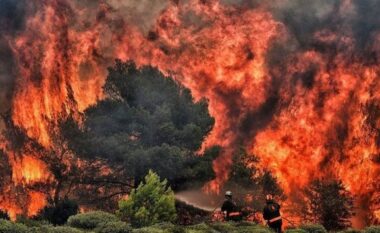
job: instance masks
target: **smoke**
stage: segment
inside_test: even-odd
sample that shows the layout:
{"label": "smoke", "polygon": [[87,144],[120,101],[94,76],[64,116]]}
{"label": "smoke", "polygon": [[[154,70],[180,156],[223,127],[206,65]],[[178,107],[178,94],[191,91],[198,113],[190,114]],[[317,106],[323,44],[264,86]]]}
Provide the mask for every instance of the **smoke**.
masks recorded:
{"label": "smoke", "polygon": [[151,0],[131,1],[109,0],[106,2],[112,7],[117,10],[118,14],[120,14],[129,24],[134,25],[138,25],[143,32],[147,33],[152,28],[160,14],[163,10],[167,8],[169,1],[167,0]]}
{"label": "smoke", "polygon": [[178,192],[175,195],[176,199],[186,203],[200,209],[211,212],[215,211],[216,209],[221,207],[221,205],[223,202],[223,196],[211,194],[207,194],[205,193],[200,189],[191,189],[193,190],[189,190]]}
{"label": "smoke", "polygon": [[[22,30],[24,26],[25,16],[25,1],[21,0],[4,0],[0,2],[0,114],[8,110],[9,110],[12,97],[12,92],[15,80],[15,74],[16,70],[14,69],[15,65],[13,59],[13,55],[11,49],[9,45],[9,39],[17,33],[17,32]],[[0,129],[2,128],[0,124]]]}

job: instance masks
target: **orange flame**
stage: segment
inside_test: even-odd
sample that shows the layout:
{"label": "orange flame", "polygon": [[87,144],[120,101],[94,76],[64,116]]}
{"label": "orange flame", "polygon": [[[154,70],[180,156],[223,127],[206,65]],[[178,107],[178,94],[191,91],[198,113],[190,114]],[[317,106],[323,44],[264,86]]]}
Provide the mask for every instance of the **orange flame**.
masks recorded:
{"label": "orange flame", "polygon": [[24,155],[23,157],[18,160],[14,161],[12,165],[13,174],[13,181],[17,184],[29,184],[39,182],[44,183],[42,182],[47,182],[49,179],[49,174],[46,172],[48,171],[46,165],[41,161],[32,156]]}
{"label": "orange flame", "polygon": [[[282,44],[290,43],[288,47],[293,48],[292,36],[281,22],[277,21],[266,7],[247,8],[224,4],[217,0],[202,1],[192,0],[184,2],[172,1],[160,14],[147,36],[111,4],[104,0],[97,8],[91,7],[85,8],[73,0],[45,0],[35,3],[39,10],[28,18],[25,31],[11,41],[12,47],[18,63],[18,78],[13,99],[12,116],[15,125],[26,131],[27,135],[48,149],[54,147],[53,137],[60,134],[57,125],[59,120],[72,114],[80,122],[80,113],[103,97],[102,89],[107,67],[115,57],[122,59],[132,59],[139,65],[151,65],[172,76],[191,90],[196,101],[205,98],[209,100],[209,111],[216,121],[214,128],[203,144],[202,150],[214,144],[221,145],[224,149],[221,156],[213,163],[217,178],[208,185],[209,189],[217,191],[228,178],[229,168],[235,148],[243,144],[251,152],[260,157],[262,167],[270,170],[276,175],[287,194],[291,194],[306,185],[312,179],[325,176],[341,178],[350,191],[357,195],[374,195],[380,191],[375,187],[379,176],[379,163],[374,162],[379,154],[378,144],[380,121],[378,114],[380,103],[378,76],[380,72],[378,65],[355,53],[355,42],[351,32],[340,33],[322,29],[311,38],[317,43],[336,48],[335,55],[330,51],[319,51],[313,48],[296,51],[289,57],[283,57],[284,68],[272,67],[269,60],[273,43]],[[26,155],[22,159],[13,161],[13,181],[36,182],[48,180],[43,163]],[[370,52],[380,54],[380,36],[376,36]],[[343,1],[340,14],[353,10],[351,1]],[[39,200],[43,197],[31,193],[31,198]],[[34,212],[38,208],[34,206],[29,211]],[[378,216],[378,207],[373,213]],[[312,77],[305,78],[310,71]]]}

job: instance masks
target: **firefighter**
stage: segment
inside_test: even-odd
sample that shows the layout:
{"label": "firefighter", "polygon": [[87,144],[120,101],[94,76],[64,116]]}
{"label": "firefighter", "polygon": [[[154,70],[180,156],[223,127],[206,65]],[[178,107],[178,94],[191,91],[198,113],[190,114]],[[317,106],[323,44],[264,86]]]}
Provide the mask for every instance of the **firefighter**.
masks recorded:
{"label": "firefighter", "polygon": [[269,195],[266,196],[266,205],[263,210],[263,217],[266,221],[269,227],[275,231],[277,233],[281,233],[282,231],[282,220],[280,212],[280,208],[281,208],[279,204],[273,200],[273,196],[269,194]]}
{"label": "firefighter", "polygon": [[232,197],[232,193],[231,191],[227,191],[225,194],[225,200],[221,208],[221,210],[224,215],[226,221],[240,221],[242,220],[242,216],[236,204],[233,200]]}

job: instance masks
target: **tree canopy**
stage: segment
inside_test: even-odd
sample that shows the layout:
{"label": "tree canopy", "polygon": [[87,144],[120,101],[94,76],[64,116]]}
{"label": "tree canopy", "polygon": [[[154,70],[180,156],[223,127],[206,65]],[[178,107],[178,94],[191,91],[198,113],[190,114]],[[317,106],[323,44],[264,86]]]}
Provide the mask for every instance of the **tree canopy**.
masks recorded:
{"label": "tree canopy", "polygon": [[172,181],[180,174],[184,167],[184,162],[198,151],[204,139],[213,127],[214,119],[209,115],[207,102],[203,100],[195,103],[189,90],[175,82],[172,78],[166,77],[156,69],[149,67],[143,67],[139,69],[131,62],[123,63],[117,60],[115,66],[109,69],[109,74],[104,89],[108,97],[85,112],[84,131],[66,131],[71,149],[81,156],[93,158],[104,158],[110,163],[118,165],[122,164],[127,175],[134,178],[136,186],[150,169],[155,170],[160,176]]}
{"label": "tree canopy", "polygon": [[353,210],[353,197],[346,189],[341,181],[337,180],[314,180],[304,191],[307,200],[304,212],[305,214],[305,220],[316,223],[320,223],[328,230],[339,230],[347,228],[351,225],[350,218],[354,215]]}
{"label": "tree canopy", "polygon": [[[79,124],[73,118],[62,122],[60,128],[62,132],[59,145],[64,145],[57,154],[64,152],[64,156],[46,156],[57,158],[65,157],[64,161],[73,161],[65,167],[59,166],[63,162],[58,160],[50,161],[48,166],[54,168],[57,183],[56,194],[62,193],[73,198],[84,196],[88,196],[88,200],[80,200],[79,204],[110,210],[114,207],[118,199],[129,192],[141,182],[150,169],[154,170],[159,176],[167,180],[174,189],[194,180],[201,182],[209,181],[215,177],[212,168],[212,162],[218,154],[218,149],[214,148],[207,149],[202,157],[197,154],[202,143],[214,125],[214,119],[208,114],[208,104],[206,100],[195,101],[189,90],[179,84],[174,79],[165,76],[156,69],[148,66],[137,68],[133,62],[122,62],[118,59],[110,69],[104,88],[105,98],[85,111],[82,116],[83,121]],[[58,194],[54,199],[58,200]]]}

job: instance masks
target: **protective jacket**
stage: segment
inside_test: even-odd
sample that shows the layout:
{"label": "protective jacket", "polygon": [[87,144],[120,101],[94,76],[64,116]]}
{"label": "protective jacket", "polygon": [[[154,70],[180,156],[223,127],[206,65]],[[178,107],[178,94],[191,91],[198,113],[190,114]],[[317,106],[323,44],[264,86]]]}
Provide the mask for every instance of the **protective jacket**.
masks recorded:
{"label": "protective jacket", "polygon": [[221,211],[224,213],[226,213],[225,217],[227,221],[234,220],[232,221],[237,221],[241,220],[241,214],[236,204],[232,199],[228,198],[224,201],[224,202],[221,208]]}
{"label": "protective jacket", "polygon": [[281,216],[280,211],[281,206],[277,203],[271,200],[269,201],[267,201],[267,203],[263,210],[263,217],[267,222],[269,226],[270,227],[278,233],[280,233],[281,232],[282,220]]}

